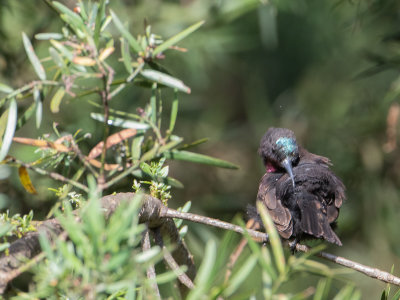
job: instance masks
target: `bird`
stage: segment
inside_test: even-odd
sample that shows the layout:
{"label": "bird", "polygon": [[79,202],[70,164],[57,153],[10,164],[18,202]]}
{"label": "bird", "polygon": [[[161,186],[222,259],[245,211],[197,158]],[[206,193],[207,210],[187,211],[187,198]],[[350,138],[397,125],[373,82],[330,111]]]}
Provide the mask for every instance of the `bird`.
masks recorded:
{"label": "bird", "polygon": [[266,171],[260,182],[258,191],[257,200],[263,203],[272,219],[277,230],[282,239],[289,240],[290,247],[294,247],[299,242],[305,239],[322,239],[330,243],[342,246],[342,242],[334,231],[341,206],[345,198],[345,187],[342,181],[329,168],[332,164],[328,158],[311,153],[304,148],[298,145],[293,131],[285,128],[278,128],[270,127],[261,140],[258,152],[263,161]]}

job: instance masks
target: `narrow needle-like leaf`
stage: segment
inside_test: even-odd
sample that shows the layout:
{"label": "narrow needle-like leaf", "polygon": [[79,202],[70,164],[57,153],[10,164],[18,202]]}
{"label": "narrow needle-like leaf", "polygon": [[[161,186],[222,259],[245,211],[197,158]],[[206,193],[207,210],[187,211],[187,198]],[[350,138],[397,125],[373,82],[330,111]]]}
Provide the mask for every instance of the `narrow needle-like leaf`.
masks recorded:
{"label": "narrow needle-like leaf", "polygon": [[134,51],[138,53],[138,52],[142,51],[142,49],[140,45],[136,39],[132,36],[119,19],[117,15],[111,10],[110,11],[111,15],[115,25],[122,35],[128,42]]}
{"label": "narrow needle-like leaf", "polygon": [[155,48],[153,52],[153,57],[169,48],[170,47],[174,45],[183,39],[196,30],[203,25],[205,21],[200,21],[189,27],[181,32],[170,38],[160,45]]}
{"label": "narrow needle-like leaf", "polygon": [[17,122],[17,104],[15,99],[12,99],[10,105],[8,113],[7,127],[6,128],[3,140],[0,151],[0,161],[4,160],[4,159],[8,153],[9,149],[11,145],[15,130]]}
{"label": "narrow needle-like leaf", "polygon": [[38,58],[35,53],[32,45],[29,39],[25,33],[22,33],[24,47],[30,61],[36,73],[41,80],[46,80],[46,74],[44,69]]}

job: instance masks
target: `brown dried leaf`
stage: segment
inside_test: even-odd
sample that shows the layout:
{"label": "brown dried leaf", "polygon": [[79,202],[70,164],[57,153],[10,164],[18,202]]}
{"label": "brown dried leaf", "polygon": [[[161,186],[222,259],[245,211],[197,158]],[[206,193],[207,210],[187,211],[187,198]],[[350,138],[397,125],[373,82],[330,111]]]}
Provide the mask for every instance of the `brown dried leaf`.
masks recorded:
{"label": "brown dried leaf", "polygon": [[51,148],[56,150],[59,152],[69,152],[71,148],[69,148],[64,145],[60,143],[55,142],[51,142],[43,140],[19,137],[14,137],[13,140],[15,142],[27,145],[29,145],[41,148]]}
{"label": "brown dried leaf", "polygon": [[[104,164],[104,170],[109,171],[115,170],[116,169],[120,170],[124,169],[118,164]],[[101,162],[97,160],[93,159],[88,159],[89,163],[95,167],[100,169],[101,167]]]}
{"label": "brown dried leaf", "polygon": [[97,62],[93,59],[88,57],[84,57],[79,56],[75,57],[72,59],[73,63],[84,66],[94,66],[96,63]]}
{"label": "brown dried leaf", "polygon": [[[124,140],[136,135],[137,131],[136,129],[125,129],[112,135],[107,138],[106,145],[106,149],[107,149],[123,141]],[[103,142],[99,142],[90,152],[88,156],[88,159],[93,159],[100,155],[102,151],[104,143]]]}

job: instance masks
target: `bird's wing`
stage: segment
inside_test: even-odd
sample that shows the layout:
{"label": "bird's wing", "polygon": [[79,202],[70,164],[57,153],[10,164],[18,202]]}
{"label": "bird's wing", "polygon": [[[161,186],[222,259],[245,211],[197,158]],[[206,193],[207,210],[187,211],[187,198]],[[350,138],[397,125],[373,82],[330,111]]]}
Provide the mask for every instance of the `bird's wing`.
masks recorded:
{"label": "bird's wing", "polygon": [[288,239],[292,235],[293,231],[293,223],[292,218],[290,212],[287,208],[283,206],[281,200],[276,197],[276,190],[273,184],[278,180],[281,175],[266,173],[263,177],[260,184],[258,193],[257,200],[262,202],[266,207],[268,212],[272,219],[279,233],[283,238]]}
{"label": "bird's wing", "polygon": [[[334,223],[338,217],[340,208],[345,198],[345,188],[341,180],[325,165],[318,164],[309,160],[306,161],[299,164],[299,166],[294,168],[296,184],[301,185],[306,190],[312,194],[319,195],[321,201],[325,203],[326,207],[324,211],[328,219],[329,223]],[[287,189],[292,186],[288,180],[278,186],[278,195],[287,193]],[[308,152],[308,157],[312,156],[317,157],[313,154]]]}
{"label": "bird's wing", "polygon": [[315,163],[328,167],[328,166],[332,166],[332,164],[329,158],[323,156],[317,155],[307,151],[307,150],[302,147],[299,147],[300,157],[300,164],[303,163]]}
{"label": "bird's wing", "polygon": [[334,183],[335,189],[334,193],[335,197],[334,201],[328,206],[327,210],[327,214],[329,222],[332,223],[336,221],[338,217],[340,208],[342,204],[345,199],[345,189],[344,185],[341,180],[332,173],[332,178]]}
{"label": "bird's wing", "polygon": [[[303,232],[318,238],[322,238],[329,242],[334,243],[341,246],[342,244],[340,240],[332,229],[330,225],[329,217],[326,216],[326,211],[321,203],[318,199],[316,195],[308,194],[300,195],[297,201],[301,212],[301,221],[300,225]],[[328,209],[328,215],[329,213],[329,207]]]}

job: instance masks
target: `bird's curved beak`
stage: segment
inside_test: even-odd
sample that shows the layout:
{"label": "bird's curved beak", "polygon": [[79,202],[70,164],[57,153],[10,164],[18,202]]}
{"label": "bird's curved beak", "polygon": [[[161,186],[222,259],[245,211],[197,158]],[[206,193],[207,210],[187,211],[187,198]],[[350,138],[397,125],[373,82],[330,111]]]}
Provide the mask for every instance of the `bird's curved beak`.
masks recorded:
{"label": "bird's curved beak", "polygon": [[289,158],[285,158],[282,162],[283,167],[285,168],[289,175],[292,181],[293,187],[295,187],[294,175],[293,174],[292,166],[291,162]]}

